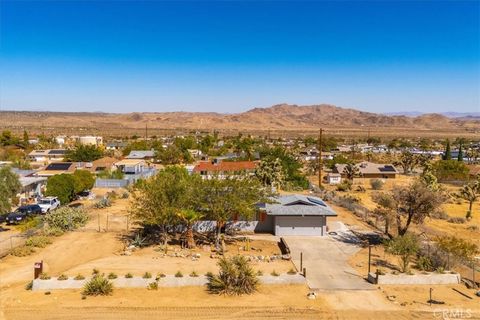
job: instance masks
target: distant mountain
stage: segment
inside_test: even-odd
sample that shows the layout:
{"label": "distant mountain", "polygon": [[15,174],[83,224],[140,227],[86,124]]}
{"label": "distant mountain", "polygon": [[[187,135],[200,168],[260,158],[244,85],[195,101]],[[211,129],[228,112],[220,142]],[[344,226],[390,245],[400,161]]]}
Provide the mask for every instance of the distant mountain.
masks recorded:
{"label": "distant mountain", "polygon": [[[479,118],[480,120],[480,112],[464,112],[466,113],[458,112],[442,112],[438,114],[440,114],[449,118]],[[417,117],[422,115],[426,113],[424,113],[416,111],[407,111],[403,112],[395,112],[385,113],[385,115],[394,116],[400,116]]]}
{"label": "distant mountain", "polygon": [[136,112],[125,114],[101,113],[33,112],[6,111],[0,112],[0,128],[62,128],[74,132],[91,128],[92,130],[112,132],[121,132],[125,129],[139,130],[146,127],[153,129],[186,129],[253,130],[257,131],[266,130],[317,130],[320,126],[331,130],[361,128],[362,132],[366,127],[376,130],[394,131],[401,132],[407,130],[426,130],[430,131],[449,130],[474,132],[480,130],[480,119],[463,117],[449,117],[439,114],[425,114],[410,116],[404,115],[390,115],[367,112],[325,104],[304,106],[285,104],[280,104],[265,108],[254,108],[245,112],[233,114],[225,114],[210,112],[170,112],[148,113]]}

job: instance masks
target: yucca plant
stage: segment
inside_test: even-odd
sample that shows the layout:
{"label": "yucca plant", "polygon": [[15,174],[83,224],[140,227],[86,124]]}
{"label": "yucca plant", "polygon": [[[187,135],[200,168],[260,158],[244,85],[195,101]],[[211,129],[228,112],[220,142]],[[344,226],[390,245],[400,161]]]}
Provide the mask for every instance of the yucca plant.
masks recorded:
{"label": "yucca plant", "polygon": [[97,274],[93,276],[91,280],[90,280],[85,284],[84,289],[82,293],[84,295],[108,295],[112,294],[113,290],[113,284],[106,278],[102,275]]}
{"label": "yucca plant", "polygon": [[256,291],[258,284],[258,280],[254,271],[244,256],[235,256],[234,257],[228,258],[224,257],[219,260],[218,265],[220,270],[218,275],[207,276],[208,280],[207,286],[209,291],[212,293],[221,294],[235,295],[250,294]]}

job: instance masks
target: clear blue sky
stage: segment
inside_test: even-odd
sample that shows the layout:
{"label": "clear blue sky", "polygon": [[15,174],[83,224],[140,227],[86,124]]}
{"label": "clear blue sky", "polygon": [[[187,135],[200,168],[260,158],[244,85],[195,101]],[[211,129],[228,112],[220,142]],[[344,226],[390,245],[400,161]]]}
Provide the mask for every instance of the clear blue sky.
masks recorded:
{"label": "clear blue sky", "polygon": [[264,107],[279,103],[311,104],[328,103],[376,112],[413,111],[430,112],[453,111],[463,112],[480,111],[480,1],[336,1],[300,2],[248,1],[211,2],[111,1],[103,2],[47,1],[4,1],[0,2],[0,109],[127,112],[138,111],[200,111],[239,112],[254,107]]}

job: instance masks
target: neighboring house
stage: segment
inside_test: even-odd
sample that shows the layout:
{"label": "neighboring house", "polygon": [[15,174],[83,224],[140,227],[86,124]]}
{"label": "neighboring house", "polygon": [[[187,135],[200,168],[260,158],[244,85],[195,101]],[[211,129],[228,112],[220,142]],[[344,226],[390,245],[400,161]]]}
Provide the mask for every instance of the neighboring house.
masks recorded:
{"label": "neighboring house", "polygon": [[49,177],[54,175],[66,173],[68,174],[72,174],[77,168],[77,164],[76,164],[72,162],[53,162],[48,165],[42,170],[38,171],[34,173],[34,176],[41,177]]}
{"label": "neighboring house", "polygon": [[253,174],[255,169],[257,165],[257,162],[251,161],[220,161],[217,159],[210,162],[201,162],[196,165],[193,169],[193,173],[200,174],[204,179],[208,179],[214,176],[218,176],[220,179],[228,175],[234,175],[242,173]]}
{"label": "neighboring house", "polygon": [[[394,179],[398,173],[397,169],[393,165],[389,164],[378,164],[370,162],[362,162],[356,165],[359,170],[360,176],[362,178],[373,178],[390,179]],[[332,172],[340,174],[343,178],[345,177],[344,170],[347,165],[345,164],[336,164]]]}
{"label": "neighboring house", "polygon": [[129,159],[137,159],[148,160],[153,159],[155,155],[155,151],[153,150],[133,150],[124,158]]}
{"label": "neighboring house", "polygon": [[84,145],[90,145],[99,146],[103,144],[103,138],[99,136],[81,136],[76,139],[79,144]]}
{"label": "neighboring house", "polygon": [[328,173],[326,177],[327,183],[331,185],[333,185],[341,183],[341,178],[342,180],[341,174],[337,173]]}
{"label": "neighboring house", "polygon": [[92,174],[96,174],[103,171],[111,171],[114,165],[118,160],[114,158],[110,157],[102,157],[102,158],[89,162],[78,164],[81,166],[77,166],[77,169],[82,169],[90,171]]}
{"label": "neighboring house", "polygon": [[114,163],[113,165],[120,170],[125,174],[139,174],[147,170],[148,170],[148,166],[146,162],[144,160],[140,159],[124,159]]}
{"label": "neighboring house", "polygon": [[68,150],[64,149],[46,149],[44,150],[33,150],[33,151],[29,153],[28,158],[30,161],[44,163],[49,163],[54,161],[59,162],[63,161]]}
{"label": "neighboring house", "polygon": [[17,196],[19,197],[21,205],[30,202],[32,199],[42,195],[46,185],[47,177],[38,177],[32,176],[37,172],[34,170],[23,170],[15,168],[11,170],[19,176],[19,181],[21,185],[21,189]]}
{"label": "neighboring house", "polygon": [[121,150],[127,146],[128,144],[126,142],[120,141],[113,141],[106,144],[106,150]]}
{"label": "neighboring house", "polygon": [[479,175],[480,177],[480,165],[467,165],[467,166],[469,170],[469,177],[472,179],[476,179]]}

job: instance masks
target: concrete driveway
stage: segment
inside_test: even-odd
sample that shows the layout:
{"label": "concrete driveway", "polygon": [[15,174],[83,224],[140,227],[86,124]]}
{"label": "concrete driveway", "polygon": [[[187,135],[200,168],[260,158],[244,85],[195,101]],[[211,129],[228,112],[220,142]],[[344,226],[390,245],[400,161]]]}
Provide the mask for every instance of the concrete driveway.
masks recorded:
{"label": "concrete driveway", "polygon": [[334,236],[317,237],[313,236],[292,236],[284,237],[291,250],[292,259],[297,268],[300,269],[300,253],[303,252],[303,265],[306,269],[307,279],[307,283],[311,289],[326,290],[363,290],[374,289],[375,287],[364,280],[363,275],[359,275],[353,268],[348,265],[347,260],[361,248],[354,243],[358,240],[342,223],[336,231],[338,235]]}

